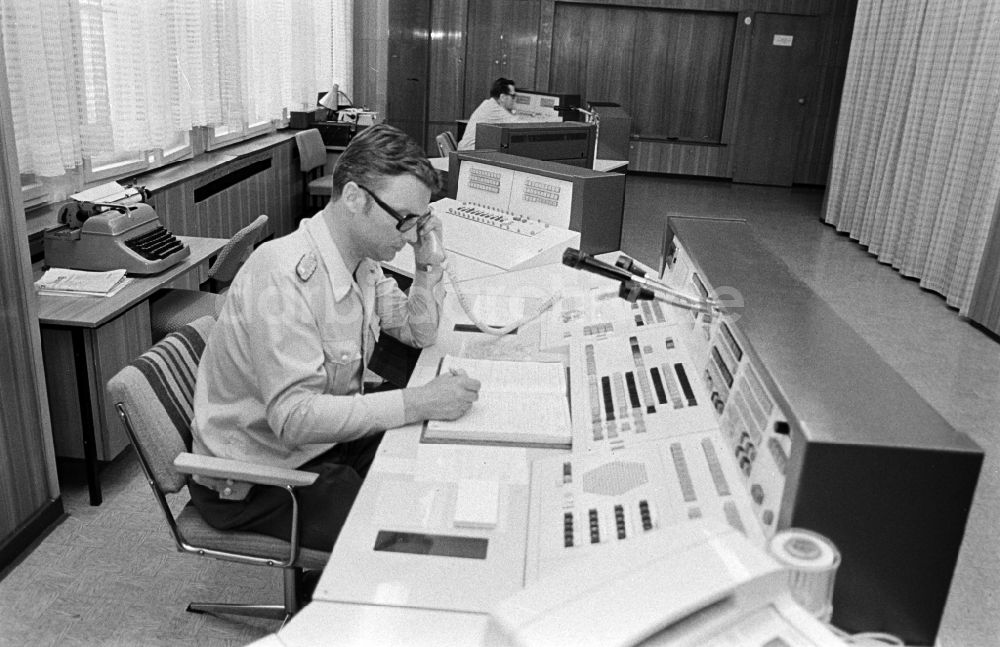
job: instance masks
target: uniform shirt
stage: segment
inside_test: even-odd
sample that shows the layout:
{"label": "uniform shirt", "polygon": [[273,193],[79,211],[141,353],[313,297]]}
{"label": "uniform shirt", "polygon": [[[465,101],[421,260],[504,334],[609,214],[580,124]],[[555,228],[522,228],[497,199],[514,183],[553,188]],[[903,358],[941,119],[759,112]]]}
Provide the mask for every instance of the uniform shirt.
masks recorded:
{"label": "uniform shirt", "polygon": [[372,259],[363,260],[353,277],[333,241],[322,213],[302,223],[292,234],[264,244],[254,251],[232,284],[199,364],[194,400],[193,445],[194,453],[293,468],[327,451],[334,444],[404,424],[404,402],[399,390],[362,395],[362,375],[381,330],[413,346],[422,347],[435,343],[443,292],[440,273],[417,272],[408,298]]}
{"label": "uniform shirt", "polygon": [[469,119],[462,138],[457,146],[458,150],[475,150],[476,128],[478,123],[496,123],[526,121],[533,120],[523,118],[515,113],[511,113],[504,108],[494,99],[490,97],[485,100],[474,110]]}

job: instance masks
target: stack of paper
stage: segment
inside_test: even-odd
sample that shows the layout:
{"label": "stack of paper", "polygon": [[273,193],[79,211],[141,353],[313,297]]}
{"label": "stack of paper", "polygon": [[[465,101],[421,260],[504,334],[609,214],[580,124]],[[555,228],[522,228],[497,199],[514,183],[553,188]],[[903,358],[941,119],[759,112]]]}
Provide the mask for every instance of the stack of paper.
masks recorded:
{"label": "stack of paper", "polygon": [[535,446],[569,448],[572,444],[572,433],[565,370],[560,362],[497,361],[446,356],[442,360],[441,373],[460,369],[481,382],[479,398],[465,415],[454,421],[429,421],[423,435],[424,441],[445,442],[495,443],[523,446]]}
{"label": "stack of paper", "polygon": [[118,292],[128,284],[129,280],[125,275],[126,271],[122,269],[102,272],[77,270],[65,268],[49,268],[35,284],[38,294],[45,295],[70,296],[110,296]]}

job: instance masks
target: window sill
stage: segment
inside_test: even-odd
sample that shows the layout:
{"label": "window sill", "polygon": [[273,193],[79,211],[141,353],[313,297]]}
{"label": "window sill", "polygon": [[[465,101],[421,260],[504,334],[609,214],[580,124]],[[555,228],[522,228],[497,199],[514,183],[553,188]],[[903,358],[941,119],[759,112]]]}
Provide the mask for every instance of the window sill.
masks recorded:
{"label": "window sill", "polygon": [[[134,180],[137,185],[145,187],[151,193],[165,189],[211,171],[215,168],[242,158],[268,149],[294,138],[296,131],[287,129],[272,132],[184,160],[135,176],[126,176],[130,180]],[[58,224],[58,211],[63,202],[49,203],[43,202],[34,207],[24,206],[28,237],[39,234]]]}

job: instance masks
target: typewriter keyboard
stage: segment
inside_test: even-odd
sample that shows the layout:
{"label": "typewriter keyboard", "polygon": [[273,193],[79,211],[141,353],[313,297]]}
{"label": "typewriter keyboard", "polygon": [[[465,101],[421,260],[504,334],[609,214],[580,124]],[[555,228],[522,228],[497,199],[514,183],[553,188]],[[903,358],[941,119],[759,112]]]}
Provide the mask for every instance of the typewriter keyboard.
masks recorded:
{"label": "typewriter keyboard", "polygon": [[125,241],[125,245],[147,260],[159,260],[167,257],[183,248],[183,243],[162,226],[155,229]]}

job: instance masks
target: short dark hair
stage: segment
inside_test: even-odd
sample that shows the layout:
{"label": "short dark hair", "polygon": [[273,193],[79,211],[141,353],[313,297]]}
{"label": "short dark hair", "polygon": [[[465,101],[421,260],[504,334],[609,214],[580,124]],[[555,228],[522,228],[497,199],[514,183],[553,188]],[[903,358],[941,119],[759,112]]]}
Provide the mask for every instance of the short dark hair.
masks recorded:
{"label": "short dark hair", "polygon": [[516,85],[514,81],[506,78],[501,77],[493,82],[490,92],[490,96],[495,99],[499,98],[502,94],[508,94],[509,86]]}
{"label": "short dark hair", "polygon": [[333,199],[337,198],[346,184],[351,181],[373,188],[380,186],[382,178],[409,174],[422,182],[434,192],[439,190],[438,174],[428,160],[424,151],[410,136],[397,128],[386,124],[377,124],[361,130],[350,142],[338,159],[333,170]]}

